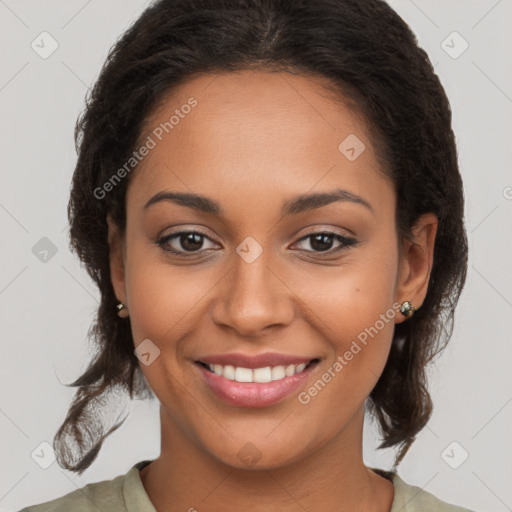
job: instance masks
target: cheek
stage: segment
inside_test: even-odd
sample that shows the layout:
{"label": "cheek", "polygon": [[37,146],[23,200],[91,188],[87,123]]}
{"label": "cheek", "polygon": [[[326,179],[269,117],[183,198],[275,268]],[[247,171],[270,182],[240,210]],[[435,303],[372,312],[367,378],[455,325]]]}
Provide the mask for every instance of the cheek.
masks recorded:
{"label": "cheek", "polygon": [[347,259],[345,265],[336,269],[322,269],[325,276],[309,274],[303,284],[299,293],[306,307],[303,311],[319,336],[327,342],[328,360],[326,367],[333,366],[337,360],[341,364],[332,369],[335,374],[337,383],[332,388],[339,386],[347,386],[353,391],[358,388],[361,399],[371,391],[386,363],[394,330],[394,320],[396,312],[395,297],[395,284],[397,268],[397,253],[392,246],[387,245],[378,250],[361,252],[357,258]]}
{"label": "cheek", "polygon": [[392,307],[395,299],[395,285],[397,269],[397,253],[389,246],[381,250],[363,251],[347,259],[343,266],[337,267],[312,269],[309,273],[302,273],[301,278],[300,293],[304,303],[319,316],[325,325],[323,331],[330,334],[326,338],[346,339],[357,335],[361,330],[374,324],[379,317]]}
{"label": "cheek", "polygon": [[177,423],[183,421],[180,411],[187,411],[193,415],[196,406],[194,400],[188,400],[189,394],[183,392],[183,384],[186,379],[188,369],[183,361],[183,347],[190,340],[189,333],[193,332],[201,306],[201,300],[212,286],[205,273],[191,273],[190,268],[180,271],[178,267],[172,267],[148,244],[138,240],[130,248],[129,257],[126,262],[126,280],[129,297],[130,321],[135,347],[148,338],[158,348],[159,354],[149,365],[141,364],[141,368],[149,384],[161,403],[165,403],[167,410],[172,412]]}
{"label": "cheek", "polygon": [[[323,276],[310,274],[304,283],[299,294],[307,306],[302,313],[307,318],[315,337],[323,341],[327,357],[307,386],[297,396],[298,407],[294,413],[307,425],[301,434],[311,440],[310,450],[317,448],[340,431],[340,426],[346,425],[365,402],[378,380],[386,364],[394,329],[394,286],[396,275],[396,255],[388,245],[387,250],[373,251],[347,261],[343,268],[331,269]],[[322,418],[321,422],[312,422],[310,418]]]}
{"label": "cheek", "polygon": [[185,332],[194,312],[206,290],[202,291],[202,286],[194,277],[193,284],[190,276],[174,271],[171,275],[169,269],[156,264],[151,266],[139,266],[131,277],[130,282],[130,316],[132,320],[132,328],[136,342],[138,338],[150,338],[158,344],[169,337],[179,338],[181,333]]}
{"label": "cheek", "polygon": [[178,339],[192,329],[193,322],[197,319],[197,313],[202,304],[202,300],[218,279],[217,273],[205,268],[192,270],[190,266],[171,266],[166,262],[159,249],[141,239],[135,237],[127,242],[126,281],[129,295],[130,318],[135,345],[148,337],[163,351],[169,345],[165,340]]}

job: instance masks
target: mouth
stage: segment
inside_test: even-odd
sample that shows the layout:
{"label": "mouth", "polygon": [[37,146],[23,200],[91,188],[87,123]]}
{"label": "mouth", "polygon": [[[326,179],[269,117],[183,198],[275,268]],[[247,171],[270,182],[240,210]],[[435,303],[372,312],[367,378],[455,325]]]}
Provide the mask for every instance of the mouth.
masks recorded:
{"label": "mouth", "polygon": [[241,383],[267,383],[280,380],[300,374],[312,365],[318,363],[319,359],[316,358],[306,363],[284,365],[280,365],[251,368],[240,366],[213,364],[198,361],[196,362],[210,372],[220,377]]}
{"label": "mouth", "polygon": [[195,361],[194,365],[198,370],[203,380],[216,397],[231,405],[241,407],[263,407],[278,403],[288,397],[295,391],[305,384],[314,368],[319,364],[320,359],[314,359],[293,363],[262,366],[255,366],[256,362],[252,361],[251,367],[245,366],[235,366],[231,364],[224,364],[202,361]]}

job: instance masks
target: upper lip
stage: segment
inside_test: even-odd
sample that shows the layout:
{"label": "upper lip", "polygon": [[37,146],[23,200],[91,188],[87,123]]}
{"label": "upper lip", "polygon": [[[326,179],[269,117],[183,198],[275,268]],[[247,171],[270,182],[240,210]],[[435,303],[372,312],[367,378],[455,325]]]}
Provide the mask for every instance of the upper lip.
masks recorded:
{"label": "upper lip", "polygon": [[205,356],[196,360],[206,364],[219,364],[223,366],[230,365],[237,367],[243,367],[251,369],[272,366],[286,366],[292,364],[310,363],[315,357],[306,357],[291,355],[276,353],[265,353],[253,356],[240,353],[228,353],[226,354],[218,354]]}

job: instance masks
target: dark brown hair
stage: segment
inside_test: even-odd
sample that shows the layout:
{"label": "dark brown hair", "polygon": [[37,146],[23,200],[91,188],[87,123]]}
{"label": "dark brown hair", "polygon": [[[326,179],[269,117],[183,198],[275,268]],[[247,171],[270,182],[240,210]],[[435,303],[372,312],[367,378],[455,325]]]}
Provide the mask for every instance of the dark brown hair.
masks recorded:
{"label": "dark brown hair", "polygon": [[125,198],[129,176],[101,198],[96,192],[128,160],[135,148],[148,114],[177,86],[198,73],[230,72],[255,68],[270,71],[282,70],[327,78],[336,88],[340,96],[354,102],[375,136],[373,142],[386,163],[383,170],[393,183],[397,194],[397,231],[401,238],[410,234],[416,220],[425,212],[434,212],[439,220],[431,276],[426,300],[411,319],[396,325],[388,362],[367,403],[380,428],[383,439],[379,448],[398,446],[395,468],[431,415],[432,404],[427,387],[426,366],[444,347],[452,333],[454,310],[466,277],[467,259],[463,190],[458,167],[449,102],[428,58],[405,22],[383,0],[161,0],[149,6],[112,48],[96,82],[86,98],[86,108],[76,123],[75,138],[78,156],[68,208],[71,245],[100,290],[101,298],[96,320],[89,333],[98,350],[83,375],[69,385],[79,387],[69,411],[53,442],[60,467],[81,473],[94,461],[105,438],[125,421],[115,421],[110,427],[104,418],[110,393],[120,389],[131,398],[154,398],[135,354],[129,320],[116,316],[116,300],[110,278],[106,214],[110,213],[123,234],[126,225]]}

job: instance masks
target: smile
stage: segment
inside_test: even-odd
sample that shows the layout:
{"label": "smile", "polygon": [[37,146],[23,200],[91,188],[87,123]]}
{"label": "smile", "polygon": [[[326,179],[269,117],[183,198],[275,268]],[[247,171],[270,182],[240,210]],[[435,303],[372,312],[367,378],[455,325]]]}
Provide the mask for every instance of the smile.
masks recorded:
{"label": "smile", "polygon": [[281,401],[300,389],[305,383],[313,370],[320,362],[317,358],[305,363],[291,364],[248,368],[243,366],[225,365],[218,363],[207,363],[197,360],[193,366],[199,370],[200,375],[210,391],[224,402],[239,407],[265,407]]}
{"label": "smile", "polygon": [[232,381],[236,381],[242,383],[267,383],[273,381],[281,380],[287,377],[302,373],[309,364],[313,363],[313,361],[307,364],[303,363],[299,364],[281,365],[271,367],[269,366],[251,369],[252,368],[236,367],[231,365],[211,364],[201,363],[210,371],[220,376]]}

